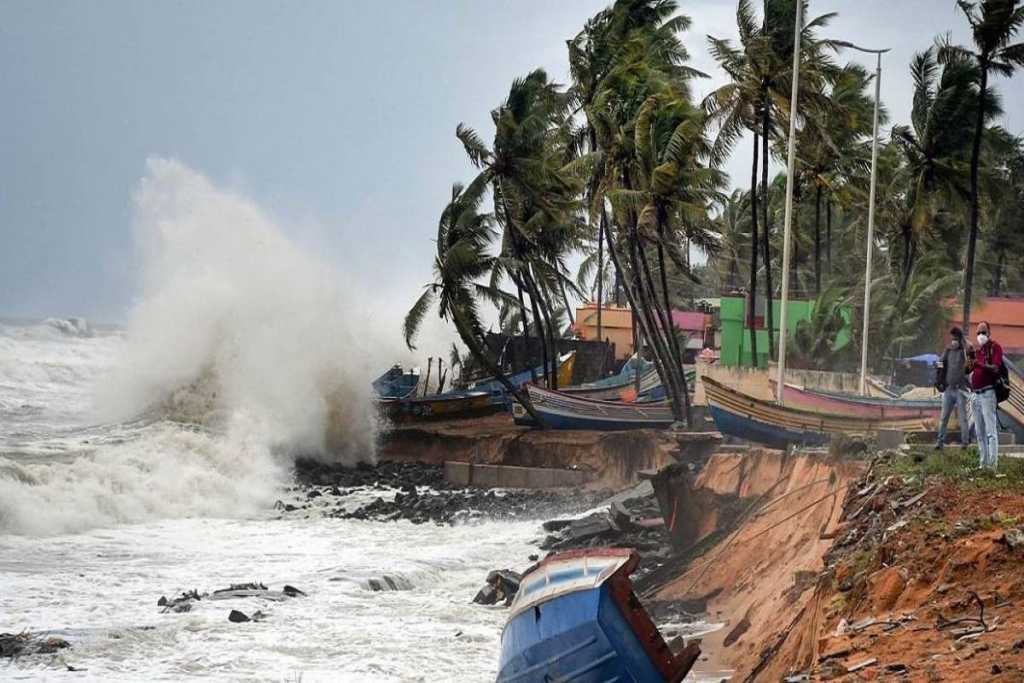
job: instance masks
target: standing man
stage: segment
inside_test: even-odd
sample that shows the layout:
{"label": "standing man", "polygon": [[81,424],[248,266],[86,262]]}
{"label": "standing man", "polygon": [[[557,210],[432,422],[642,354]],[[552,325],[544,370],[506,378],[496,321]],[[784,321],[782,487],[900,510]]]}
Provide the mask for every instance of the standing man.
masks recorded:
{"label": "standing man", "polygon": [[967,368],[970,373],[970,380],[975,431],[980,451],[980,466],[996,472],[998,460],[998,436],[997,403],[995,386],[999,378],[999,369],[1003,361],[1001,346],[990,338],[990,326],[985,320],[977,325],[977,351],[968,357]]}
{"label": "standing man", "polygon": [[969,445],[969,433],[970,427],[967,417],[968,384],[966,372],[967,352],[962,330],[954,326],[950,331],[950,341],[939,361],[936,378],[936,387],[942,394],[942,405],[940,422],[935,449],[942,449],[945,445],[948,422],[955,406],[958,410],[958,422],[960,430],[960,439],[962,447]]}

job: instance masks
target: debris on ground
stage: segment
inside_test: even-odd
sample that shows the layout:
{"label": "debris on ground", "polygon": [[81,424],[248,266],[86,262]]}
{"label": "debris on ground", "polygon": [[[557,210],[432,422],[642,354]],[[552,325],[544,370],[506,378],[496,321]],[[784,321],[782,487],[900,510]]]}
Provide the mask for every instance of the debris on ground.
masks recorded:
{"label": "debris on ground", "polygon": [[191,611],[195,602],[202,600],[221,600],[253,597],[273,601],[283,601],[290,598],[303,597],[307,595],[304,591],[287,584],[279,591],[270,589],[264,584],[257,582],[233,584],[226,588],[217,589],[208,593],[200,593],[194,589],[183,593],[177,597],[169,599],[162,595],[157,602],[158,606],[163,608],[160,613],[183,613]]}

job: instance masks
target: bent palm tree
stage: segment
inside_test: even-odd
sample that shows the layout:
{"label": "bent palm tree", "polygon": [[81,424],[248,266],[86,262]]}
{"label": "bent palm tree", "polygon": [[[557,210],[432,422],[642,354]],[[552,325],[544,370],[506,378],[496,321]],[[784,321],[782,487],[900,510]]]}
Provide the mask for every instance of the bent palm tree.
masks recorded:
{"label": "bent palm tree", "polygon": [[478,297],[497,304],[515,299],[495,287],[480,282],[493,268],[495,258],[486,251],[495,235],[492,225],[493,217],[478,211],[487,184],[479,178],[467,188],[457,183],[453,187],[450,201],[442,213],[437,232],[437,252],[434,263],[435,281],[428,284],[405,318],[403,330],[407,347],[414,349],[413,341],[428,310],[436,303],[440,318],[453,322],[461,339],[475,359],[490,372],[541,426],[545,423],[535,411],[526,395],[513,386],[489,352],[483,326],[479,317]]}

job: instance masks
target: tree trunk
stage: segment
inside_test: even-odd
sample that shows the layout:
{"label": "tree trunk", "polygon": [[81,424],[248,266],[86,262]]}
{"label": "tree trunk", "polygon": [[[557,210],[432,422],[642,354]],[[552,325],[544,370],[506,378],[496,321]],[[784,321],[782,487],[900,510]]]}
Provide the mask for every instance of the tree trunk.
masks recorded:
{"label": "tree trunk", "polygon": [[[599,223],[598,260],[597,304],[597,341],[604,342],[602,322],[603,292],[604,267],[603,250],[603,246],[606,218],[603,210]],[[603,378],[605,370],[605,358],[607,354],[603,354],[599,375]]]}
{"label": "tree trunk", "polygon": [[501,369],[491,359],[467,322],[463,319],[462,314],[456,309],[452,309],[452,320],[460,337],[471,353],[484,368],[496,379],[500,382],[508,393],[523,406],[530,415],[542,429],[546,429],[547,425],[543,419],[536,411],[526,394],[515,387]]}
{"label": "tree trunk", "polygon": [[431,374],[433,359],[432,357],[428,357],[428,370],[426,375],[426,379],[424,383],[424,388],[423,397],[427,396],[429,393],[429,382]]}
{"label": "tree trunk", "polygon": [[826,266],[827,274],[831,280],[832,272],[832,207],[831,196],[826,198]]}
{"label": "tree trunk", "polygon": [[821,210],[822,188],[820,184],[816,184],[815,210],[814,253],[815,296],[819,295],[821,290],[821,232],[820,228]]}
{"label": "tree trunk", "polygon": [[[661,283],[665,306],[669,316],[670,327],[668,331],[677,359],[683,399],[683,410],[685,418],[685,424],[688,429],[692,427],[691,412],[683,362],[684,356],[680,350],[678,336],[671,318],[671,306],[667,281],[666,268],[663,244],[659,241],[657,246],[659,267],[661,275]],[[660,238],[665,239],[664,224],[659,225]]]}
{"label": "tree trunk", "polygon": [[1003,249],[999,249],[999,255],[998,255],[995,269],[993,273],[993,278],[991,294],[997,297],[1001,294],[1001,286],[1002,276],[1005,260],[1005,253]]}
{"label": "tree trunk", "polygon": [[[637,303],[637,296],[626,283],[627,279],[621,260],[614,243],[611,226],[606,224],[605,236],[609,257],[614,267],[618,284],[617,288],[620,292],[624,292],[626,297],[633,312],[634,329],[638,334],[647,327],[647,320],[639,312],[639,307]],[[653,362],[660,377],[667,378],[667,371],[662,365],[659,357],[654,353]],[[671,391],[671,385],[666,381],[666,390]],[[636,352],[640,350],[635,348]]]}
{"label": "tree trunk", "polygon": [[575,326],[575,321],[565,287],[564,281],[559,275],[558,277],[561,293],[566,312],[567,319],[571,326]]}
{"label": "tree trunk", "polygon": [[976,245],[979,228],[979,198],[978,193],[980,156],[982,139],[984,130],[985,104],[987,93],[988,63],[988,54],[983,54],[979,60],[980,73],[981,77],[975,135],[973,141],[970,174],[970,230],[965,267],[964,281],[962,327],[966,332],[970,324],[971,302],[973,291],[973,283]]}
{"label": "tree trunk", "polygon": [[[774,295],[770,244],[769,197],[769,160],[770,104],[768,87],[765,83],[762,87],[762,157],[761,161],[762,171],[762,192],[761,199],[763,218],[761,229],[763,237],[763,265],[765,273],[766,325],[768,332],[769,359],[776,358],[776,344],[774,334],[774,312],[773,299]],[[767,23],[767,12],[764,19]]]}
{"label": "tree trunk", "polygon": [[[529,352],[529,335],[528,322],[521,278],[514,276],[519,301],[522,331],[522,336],[524,347],[524,351],[527,361],[532,382],[536,382],[537,378],[534,364],[531,362]],[[514,364],[512,367],[514,372]]]}
{"label": "tree trunk", "polygon": [[533,312],[535,333],[540,343],[543,369],[543,376],[546,387],[550,388],[551,384],[548,359],[549,359],[546,337],[546,332],[542,314],[540,308],[539,295],[536,291],[536,285],[532,281],[526,268],[525,267],[520,270],[520,276],[523,280],[530,298],[531,307]]}
{"label": "tree trunk", "polygon": [[758,248],[759,244],[758,235],[757,186],[759,154],[759,134],[755,131],[754,136],[750,199],[751,209],[751,248],[749,290],[747,300],[747,325],[750,334],[751,350],[751,367],[759,367],[757,348],[757,337],[755,325],[755,318],[758,260]]}

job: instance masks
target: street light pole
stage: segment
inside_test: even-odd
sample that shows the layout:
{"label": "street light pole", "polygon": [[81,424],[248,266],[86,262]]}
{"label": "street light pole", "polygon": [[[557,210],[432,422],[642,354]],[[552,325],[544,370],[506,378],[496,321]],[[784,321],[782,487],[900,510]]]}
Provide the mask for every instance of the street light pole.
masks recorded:
{"label": "street light pole", "polygon": [[799,81],[800,47],[802,31],[802,0],[796,0],[795,5],[795,19],[789,130],[786,192],[783,247],[782,286],[780,308],[780,326],[779,353],[777,367],[777,402],[783,404],[787,338],[787,310],[788,306],[791,230],[792,221],[795,159],[796,115],[798,97]]}
{"label": "street light pole", "polygon": [[869,322],[872,270],[877,164],[881,66],[881,56],[890,49],[875,50],[863,48],[846,42],[845,46],[862,52],[875,54],[877,58],[875,80],[875,96],[873,122],[872,152],[867,239],[866,244],[866,257],[862,337],[861,342],[862,346],[859,391],[863,395],[867,395],[867,366]]}

